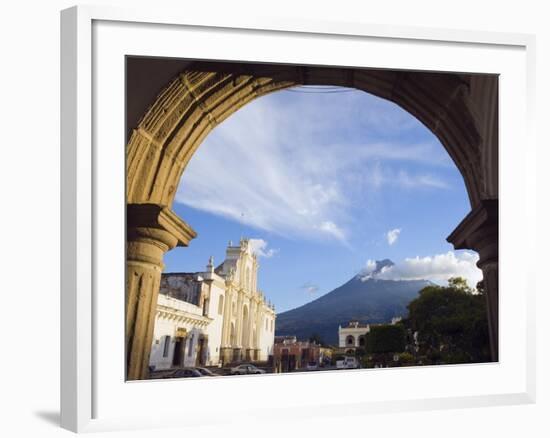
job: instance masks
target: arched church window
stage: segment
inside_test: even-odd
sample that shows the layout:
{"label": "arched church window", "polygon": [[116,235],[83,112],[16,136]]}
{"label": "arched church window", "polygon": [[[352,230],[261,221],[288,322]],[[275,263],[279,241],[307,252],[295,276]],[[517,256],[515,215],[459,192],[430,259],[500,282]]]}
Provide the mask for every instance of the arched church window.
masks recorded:
{"label": "arched church window", "polygon": [[346,345],[354,345],[355,343],[355,339],[352,335],[348,335],[346,339]]}

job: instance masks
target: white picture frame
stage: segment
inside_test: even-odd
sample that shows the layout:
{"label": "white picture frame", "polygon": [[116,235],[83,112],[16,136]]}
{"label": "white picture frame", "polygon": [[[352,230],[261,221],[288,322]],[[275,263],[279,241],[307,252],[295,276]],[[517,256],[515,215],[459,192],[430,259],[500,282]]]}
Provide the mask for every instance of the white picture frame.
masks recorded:
{"label": "white picture frame", "polygon": [[[123,106],[123,79],[120,75],[121,54],[199,58],[202,49],[209,59],[238,59],[244,48],[238,44],[218,56],[220,36],[225,40],[264,39],[260,57],[252,42],[246,60],[273,60],[342,65],[344,54],[312,52],[311,58],[306,60],[290,50],[292,42],[308,39],[313,48],[327,39],[334,39],[335,44],[383,44],[402,55],[398,67],[418,69],[418,61],[404,51],[404,46],[426,51],[456,50],[454,56],[440,56],[425,68],[453,71],[476,71],[473,61],[463,62],[469,52],[478,50],[494,59],[477,56],[477,69],[521,80],[521,84],[503,84],[503,99],[514,99],[518,108],[501,116],[507,124],[501,133],[503,144],[510,138],[520,139],[525,146],[521,151],[505,152],[501,158],[502,182],[516,159],[522,164],[514,175],[520,181],[515,189],[504,183],[501,189],[507,196],[524,199],[527,207],[535,206],[535,146],[531,126],[534,104],[534,36],[527,35],[350,23],[285,20],[243,17],[229,20],[155,9],[131,10],[106,7],[77,6],[63,11],[61,15],[62,142],[61,175],[62,285],[61,296],[61,426],[77,432],[193,425],[214,417],[221,427],[237,415],[259,423],[271,421],[277,414],[289,418],[336,415],[361,415],[365,413],[529,403],[535,400],[534,289],[528,287],[529,266],[520,264],[508,287],[519,291],[512,306],[520,311],[514,326],[510,326],[511,304],[502,306],[502,329],[506,336],[502,346],[512,343],[518,347],[514,356],[503,354],[500,363],[449,367],[430,367],[337,373],[323,381],[329,393],[337,388],[354,388],[364,384],[373,389],[370,395],[350,393],[336,402],[321,400],[298,403],[283,401],[277,391],[283,378],[306,391],[313,391],[320,382],[316,376],[268,376],[193,382],[126,382],[120,379],[123,362],[123,327],[119,323],[123,288],[118,299],[114,292],[124,271],[123,246],[107,255],[103,242],[124,242],[124,180],[120,179],[125,142],[107,161],[102,148],[106,141],[116,145],[125,133],[120,111]],[[200,403],[209,403],[204,394],[216,391],[235,400],[234,406],[224,409],[221,404],[210,403],[208,416],[195,411],[192,421],[179,415],[174,403],[182,385]],[[503,237],[514,234],[525,220],[531,225],[523,242],[512,238],[504,253],[534,245],[536,234],[534,220],[525,210],[504,206]],[[179,32],[190,38],[198,31],[205,43],[183,53],[166,42]],[[261,386],[275,396],[253,406],[243,406],[235,392],[251,391]],[[103,94],[121,101],[109,106],[112,125],[101,130]],[[418,382],[395,390],[389,389],[393,381]],[[140,398],[151,401],[140,411],[131,402]],[[457,383],[452,390],[436,383],[455,379]],[[376,67],[395,67],[391,60],[385,66],[381,53]],[[111,273],[104,269],[107,264],[114,267]],[[104,335],[113,332],[112,342]],[[139,38],[147,30],[146,39]]]}

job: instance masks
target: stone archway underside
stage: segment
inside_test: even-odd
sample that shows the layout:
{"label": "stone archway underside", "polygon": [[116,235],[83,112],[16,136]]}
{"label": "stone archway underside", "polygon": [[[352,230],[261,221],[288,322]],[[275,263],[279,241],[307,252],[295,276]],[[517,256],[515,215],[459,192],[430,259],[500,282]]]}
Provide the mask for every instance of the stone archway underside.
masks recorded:
{"label": "stone archway underside", "polygon": [[[182,173],[192,156],[209,132],[237,110],[253,100],[269,93],[299,85],[328,85],[355,88],[394,102],[417,118],[438,137],[462,174],[473,210],[487,207],[485,200],[498,198],[497,133],[496,121],[498,82],[496,76],[451,74],[364,69],[244,64],[190,63],[164,90],[150,107],[133,131],[127,146],[127,203],[133,222],[128,224],[128,262],[127,307],[133,311],[127,315],[126,342],[129,379],[146,377],[149,346],[152,333],[154,309],[164,252],[177,245],[186,245],[195,235],[194,231],[170,211]],[[487,221],[480,220],[477,212],[478,221],[465,220],[449,239],[458,248],[470,248],[480,252],[478,241],[466,238],[488,227]],[[490,250],[490,263],[499,258]],[[493,241],[484,243],[483,248],[495,246]],[[490,226],[493,232],[496,225],[491,221]],[[480,259],[482,269],[486,262]],[[487,213],[483,218],[495,216]]]}
{"label": "stone archway underside", "polygon": [[475,114],[476,110],[471,98],[471,77],[463,75],[381,70],[282,66],[241,66],[239,71],[226,71],[210,64],[197,63],[177,76],[160,95],[133,131],[127,147],[127,203],[152,203],[168,206],[172,203],[182,173],[193,154],[210,131],[234,112],[256,98],[275,91],[299,85],[329,85],[356,88],[394,102],[416,117],[437,136],[463,175],[472,206],[476,206],[486,193],[485,174],[482,170],[482,128]]}

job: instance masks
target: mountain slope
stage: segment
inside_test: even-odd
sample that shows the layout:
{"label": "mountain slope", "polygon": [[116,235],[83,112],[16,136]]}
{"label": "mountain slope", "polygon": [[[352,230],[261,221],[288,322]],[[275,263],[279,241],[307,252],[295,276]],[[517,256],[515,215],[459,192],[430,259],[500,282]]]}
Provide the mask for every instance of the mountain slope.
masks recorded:
{"label": "mountain slope", "polygon": [[378,280],[375,275],[386,267],[394,265],[389,259],[377,262],[375,270],[367,275],[360,275],[356,276],[346,283],[321,297],[298,308],[278,314],[276,322],[276,335],[295,335],[300,339],[307,339],[313,334],[318,334],[327,343],[337,345],[338,325],[344,326],[351,320],[356,320],[363,323],[379,323],[390,322],[392,317],[399,316],[406,316],[407,312],[406,306],[413,299],[417,297],[419,290],[432,283],[426,280],[397,281],[391,280]]}

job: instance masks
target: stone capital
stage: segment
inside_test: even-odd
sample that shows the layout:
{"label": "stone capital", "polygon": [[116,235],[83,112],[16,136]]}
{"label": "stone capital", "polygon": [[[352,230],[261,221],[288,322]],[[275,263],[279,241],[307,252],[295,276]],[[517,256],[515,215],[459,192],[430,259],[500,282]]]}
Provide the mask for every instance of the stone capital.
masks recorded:
{"label": "stone capital", "polygon": [[127,235],[128,241],[141,238],[145,238],[158,239],[160,243],[165,244],[170,249],[176,246],[188,246],[189,242],[196,236],[196,233],[191,227],[168,208],[164,206],[156,204],[127,204]]}
{"label": "stone capital", "polygon": [[169,250],[177,246],[187,246],[192,238],[196,236],[195,231],[168,208],[157,204],[127,204],[127,238],[126,247],[128,264],[144,264],[160,272],[164,268],[163,255]]}
{"label": "stone capital", "polygon": [[455,249],[471,249],[477,251],[480,258],[477,265],[482,268],[487,265],[498,264],[498,199],[490,200],[482,200],[462,221],[451,234],[447,237],[447,241],[453,245]]}

